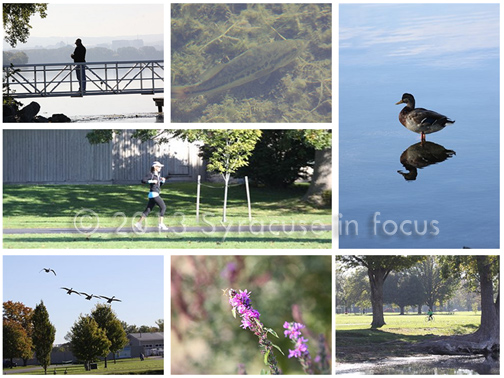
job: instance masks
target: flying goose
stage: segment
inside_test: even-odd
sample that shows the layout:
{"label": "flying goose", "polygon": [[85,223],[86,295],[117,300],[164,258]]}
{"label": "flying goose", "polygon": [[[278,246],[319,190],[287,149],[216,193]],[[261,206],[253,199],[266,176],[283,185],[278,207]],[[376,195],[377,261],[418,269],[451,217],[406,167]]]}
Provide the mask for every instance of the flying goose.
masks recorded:
{"label": "flying goose", "polygon": [[121,300],[115,298],[115,296],[112,296],[111,298],[104,296],[97,296],[99,297],[107,300],[107,303],[112,303],[112,301],[117,301],[121,302]]}
{"label": "flying goose", "polygon": [[45,273],[53,272],[53,273],[56,277],[56,273],[53,269],[49,268],[44,268],[40,271],[39,272],[39,273],[43,271],[47,272]]}
{"label": "flying goose", "polygon": [[71,288],[61,287],[61,289],[67,290],[67,294],[70,295],[73,293],[75,293],[79,295],[82,295],[78,292],[73,290],[73,288]]}
{"label": "flying goose", "polygon": [[95,294],[88,294],[84,292],[80,292],[80,294],[82,294],[86,296],[85,300],[86,298],[86,300],[90,300],[94,297],[98,297],[93,295]]}

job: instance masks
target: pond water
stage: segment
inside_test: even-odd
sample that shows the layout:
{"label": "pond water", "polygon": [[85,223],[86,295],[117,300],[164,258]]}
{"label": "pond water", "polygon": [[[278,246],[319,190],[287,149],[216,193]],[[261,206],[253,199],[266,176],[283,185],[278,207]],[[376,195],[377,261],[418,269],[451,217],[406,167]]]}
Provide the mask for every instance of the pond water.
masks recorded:
{"label": "pond water", "polygon": [[351,363],[337,364],[336,369],[336,375],[438,375],[499,375],[500,362],[490,361],[481,356],[468,357],[456,356],[421,356],[419,357],[397,357],[388,359],[373,363],[368,362],[352,364]]}
{"label": "pond water", "polygon": [[[450,4],[393,5],[387,4],[355,5],[345,4],[340,6],[340,85],[339,120],[340,159],[339,248],[499,248],[499,78],[498,5]],[[410,131],[400,124],[398,115],[404,105],[395,105],[405,92],[415,95],[416,106],[437,111],[457,121],[439,132],[427,135],[427,143],[420,144],[420,135]],[[469,23],[477,29],[468,28]]]}

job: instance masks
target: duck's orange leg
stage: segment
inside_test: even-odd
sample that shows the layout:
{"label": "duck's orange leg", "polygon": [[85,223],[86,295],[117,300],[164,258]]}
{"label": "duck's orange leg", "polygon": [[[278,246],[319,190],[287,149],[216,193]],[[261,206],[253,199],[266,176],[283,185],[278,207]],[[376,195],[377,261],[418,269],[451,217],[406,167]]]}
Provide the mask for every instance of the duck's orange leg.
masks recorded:
{"label": "duck's orange leg", "polygon": [[425,134],[424,132],[421,132],[421,142],[425,142],[426,139]]}

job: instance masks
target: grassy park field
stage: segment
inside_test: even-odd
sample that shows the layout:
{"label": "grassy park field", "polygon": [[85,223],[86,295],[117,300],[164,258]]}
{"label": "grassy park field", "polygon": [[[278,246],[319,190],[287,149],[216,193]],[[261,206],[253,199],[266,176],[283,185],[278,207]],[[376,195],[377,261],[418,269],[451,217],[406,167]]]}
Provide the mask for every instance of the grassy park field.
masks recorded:
{"label": "grassy park field", "polygon": [[[200,220],[196,221],[196,183],[174,183],[165,186],[162,195],[167,207],[165,222],[169,227],[179,227],[182,231],[175,233],[136,233],[128,232],[146,206],[148,187],[139,185],[3,185],[3,208],[4,248],[226,248],[301,248],[306,249],[331,248],[332,231],[291,230],[291,225],[300,225],[305,228],[311,225],[331,225],[331,208],[315,208],[300,200],[307,189],[307,185],[300,185],[287,189],[276,190],[261,188],[251,188],[252,221],[249,221],[245,188],[241,186],[230,187],[228,198],[227,222],[221,223],[224,188],[201,187]],[[5,234],[8,229],[39,229],[62,228],[75,229],[75,216],[83,209],[94,216],[78,218],[77,223],[92,229],[98,220],[100,225],[95,232],[47,234],[40,233],[20,234]],[[264,226],[267,231],[269,225],[284,226],[281,231],[269,232],[184,232],[182,227],[247,226]],[[147,226],[156,227],[158,211],[156,207],[149,217]],[[99,232],[104,228],[113,228],[116,232]]]}
{"label": "grassy park field", "polygon": [[[60,375],[66,374],[77,375],[128,375],[137,374],[156,375],[163,374],[164,368],[164,359],[160,358],[148,358],[141,362],[138,358],[130,359],[118,359],[115,365],[113,361],[108,361],[106,370],[103,361],[97,362],[98,368],[88,371],[85,370],[83,365],[51,365],[48,369],[47,373],[53,375],[53,374]],[[44,370],[40,367],[26,366],[28,367],[21,366],[11,369],[3,369],[3,374],[30,375],[37,375],[44,374]]]}
{"label": "grassy park field", "polygon": [[444,336],[468,334],[475,332],[479,328],[481,312],[457,312],[453,314],[441,313],[434,313],[434,322],[425,322],[426,315],[409,314],[405,315],[386,313],[385,318],[386,325],[379,329],[370,329],[372,315],[356,315],[352,314],[344,315],[336,315],[336,362],[353,362],[366,361],[393,356],[404,356],[409,353],[404,346],[408,344],[423,341],[436,336]]}

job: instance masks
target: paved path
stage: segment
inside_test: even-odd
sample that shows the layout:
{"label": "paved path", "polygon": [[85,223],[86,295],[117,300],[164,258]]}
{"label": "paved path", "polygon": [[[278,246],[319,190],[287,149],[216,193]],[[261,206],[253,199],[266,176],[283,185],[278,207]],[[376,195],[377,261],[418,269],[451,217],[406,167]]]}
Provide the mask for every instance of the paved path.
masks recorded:
{"label": "paved path", "polygon": [[[259,225],[217,226],[211,226],[203,227],[199,226],[183,227],[171,227],[166,231],[161,231],[154,227],[149,227],[144,231],[147,233],[159,232],[164,233],[191,233],[200,232],[205,233],[230,232],[271,233],[276,233],[283,232],[287,233],[294,232],[311,232],[332,231],[332,225],[290,225],[292,224],[282,225],[275,224],[273,225]],[[90,229],[77,230],[76,228],[39,228],[9,229],[3,229],[3,235],[14,234],[75,234],[112,233],[122,234],[133,233],[140,234],[143,232],[130,228],[97,228],[96,230]]]}

